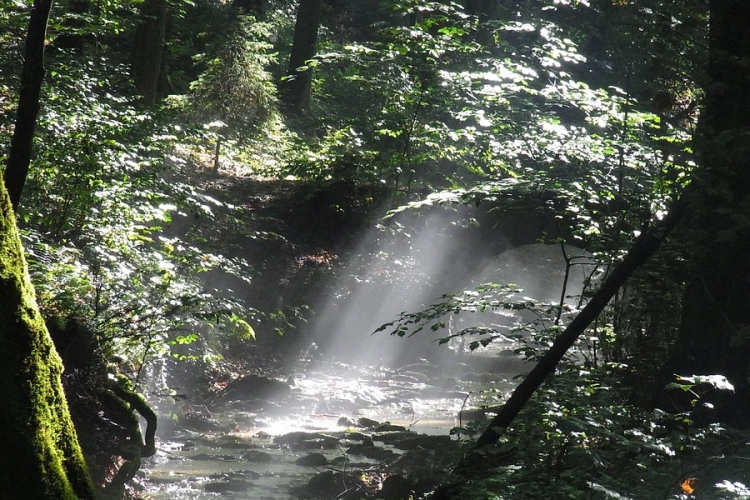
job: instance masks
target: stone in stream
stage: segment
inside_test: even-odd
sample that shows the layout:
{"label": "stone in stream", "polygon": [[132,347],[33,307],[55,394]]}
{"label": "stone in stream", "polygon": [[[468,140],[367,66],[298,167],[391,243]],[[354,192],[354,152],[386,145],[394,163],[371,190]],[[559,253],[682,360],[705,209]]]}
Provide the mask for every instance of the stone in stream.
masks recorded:
{"label": "stone in stream", "polygon": [[266,463],[272,461],[272,456],[268,453],[257,450],[250,450],[239,457],[243,460],[255,463]]}
{"label": "stone in stream", "polygon": [[223,401],[248,400],[279,401],[288,398],[291,394],[291,389],[289,385],[283,382],[277,380],[255,375],[247,375],[231,381],[218,396]]}
{"label": "stone in stream", "polygon": [[361,478],[361,474],[350,472],[343,474],[340,472],[328,470],[320,473],[312,477],[306,485],[291,488],[291,493],[303,498],[339,498],[341,494],[345,492],[355,494],[355,496],[347,496],[347,498],[364,498],[367,490]]}
{"label": "stone in stream", "polygon": [[252,486],[252,483],[240,480],[231,480],[229,481],[215,482],[204,484],[204,490],[208,492],[217,493],[237,492],[246,491]]}
{"label": "stone in stream", "polygon": [[374,428],[381,424],[380,423],[374,420],[364,417],[362,417],[358,419],[357,423],[359,427],[368,428]]}
{"label": "stone in stream", "polygon": [[322,433],[310,432],[299,432],[293,432],[274,438],[275,443],[283,446],[285,445],[292,449],[335,449],[339,444],[339,439]]}
{"label": "stone in stream", "polygon": [[311,453],[307,455],[299,458],[295,462],[295,464],[303,466],[309,466],[313,467],[322,466],[328,465],[328,460],[323,454],[319,453]]}

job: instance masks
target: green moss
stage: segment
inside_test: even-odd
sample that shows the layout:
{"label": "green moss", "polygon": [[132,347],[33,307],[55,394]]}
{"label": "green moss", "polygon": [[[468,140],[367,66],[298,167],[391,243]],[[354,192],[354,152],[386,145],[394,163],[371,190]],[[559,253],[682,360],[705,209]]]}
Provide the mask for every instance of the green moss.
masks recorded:
{"label": "green moss", "polygon": [[13,213],[4,185],[0,181],[0,357],[0,399],[3,403],[0,410],[0,498],[32,498],[36,500],[79,500],[96,498],[68,410],[61,382],[62,364],[37,307]]}

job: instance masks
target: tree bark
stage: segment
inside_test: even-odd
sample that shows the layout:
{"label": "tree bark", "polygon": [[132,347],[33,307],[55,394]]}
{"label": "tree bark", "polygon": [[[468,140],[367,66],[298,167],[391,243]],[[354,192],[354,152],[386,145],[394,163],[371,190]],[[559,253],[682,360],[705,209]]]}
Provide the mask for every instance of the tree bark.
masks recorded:
{"label": "tree bark", "polygon": [[19,103],[13,136],[4,174],[4,180],[14,211],[18,208],[28,173],[32,152],[33,138],[40,106],[41,87],[45,76],[44,57],[47,25],[52,4],[52,0],[35,0],[32,7],[28,29],[19,95]]}
{"label": "tree bark", "polygon": [[132,56],[132,76],[137,87],[147,104],[155,104],[159,96],[161,78],[162,62],[164,55],[164,46],[167,24],[167,0],[146,0],[141,7],[141,16],[143,20],[137,30],[134,48]]}
{"label": "tree bark", "polygon": [[286,110],[293,115],[301,115],[308,106],[312,80],[312,70],[308,68],[301,70],[315,55],[317,46],[317,38],[321,17],[323,0],[301,0],[297,14],[293,42],[288,71],[289,79],[283,82],[281,96]]}
{"label": "tree bark", "polygon": [[[746,84],[750,79],[750,34],[745,21],[750,17],[750,3],[731,0],[710,0],[709,82],[706,88],[705,108],[702,113],[696,144],[700,167],[693,177],[694,192],[692,196],[690,217],[692,232],[691,274],[683,298],[683,311],[672,359],[668,364],[666,376],[719,374],[726,376],[735,388],[734,396],[714,394],[715,418],[729,424],[747,427],[750,423],[750,387],[748,383],[750,364],[750,240],[750,97]],[[684,406],[670,409],[690,410]]]}
{"label": "tree bark", "polygon": [[682,201],[678,201],[668,215],[663,219],[655,223],[640,235],[621,263],[617,265],[585,307],[559,336],[548,351],[515,390],[496,416],[482,434],[475,445],[476,448],[496,443],[503,431],[509,426],[537,389],[555,368],[564,355],[577,339],[596,318],[619,289],[632,274],[658,249],[662,242],[678,223],[683,216],[684,210]]}
{"label": "tree bark", "polygon": [[96,498],[69,413],[61,381],[62,365],[37,306],[33,288],[30,282],[12,207],[4,185],[0,184],[0,347],[2,354],[0,371],[0,498],[7,499],[64,500],[87,500]]}

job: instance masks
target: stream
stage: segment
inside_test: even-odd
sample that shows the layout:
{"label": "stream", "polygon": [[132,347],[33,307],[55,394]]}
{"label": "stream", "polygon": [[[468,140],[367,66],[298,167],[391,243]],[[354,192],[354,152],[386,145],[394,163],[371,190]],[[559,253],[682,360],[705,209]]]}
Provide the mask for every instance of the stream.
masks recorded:
{"label": "stream", "polygon": [[394,440],[412,436],[431,436],[440,442],[457,439],[449,436],[451,429],[468,421],[484,418],[484,414],[469,410],[497,404],[515,383],[512,379],[519,370],[518,359],[499,364],[497,355],[476,356],[473,352],[450,364],[415,363],[395,370],[377,366],[365,369],[339,364],[319,365],[287,381],[292,384],[290,393],[281,398],[268,397],[266,401],[228,400],[220,404],[188,406],[179,409],[181,417],[179,423],[173,422],[177,409],[162,413],[157,454],[144,462],[140,482],[143,496],[157,500],[192,500],[221,498],[287,500],[306,497],[299,491],[314,477],[324,471],[373,470],[397,460],[405,449]]}

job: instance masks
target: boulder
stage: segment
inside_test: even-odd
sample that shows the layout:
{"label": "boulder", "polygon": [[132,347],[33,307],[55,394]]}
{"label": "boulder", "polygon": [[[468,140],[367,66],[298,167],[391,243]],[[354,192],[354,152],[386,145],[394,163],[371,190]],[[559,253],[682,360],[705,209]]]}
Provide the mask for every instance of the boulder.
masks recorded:
{"label": "boulder", "polygon": [[291,395],[291,389],[289,385],[283,382],[273,379],[255,375],[247,375],[234,380],[228,384],[220,394],[219,398],[224,401],[232,401],[236,400],[245,401],[249,400],[278,401],[286,399]]}

